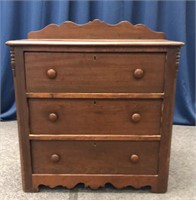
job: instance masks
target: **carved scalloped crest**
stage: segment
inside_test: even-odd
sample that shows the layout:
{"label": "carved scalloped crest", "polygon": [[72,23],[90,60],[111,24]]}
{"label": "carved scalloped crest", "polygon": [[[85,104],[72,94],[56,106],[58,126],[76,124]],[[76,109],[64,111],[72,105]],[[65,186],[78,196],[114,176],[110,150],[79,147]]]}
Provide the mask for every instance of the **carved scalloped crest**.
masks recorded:
{"label": "carved scalloped crest", "polygon": [[39,174],[41,175],[33,175],[33,179],[32,181],[33,187],[33,191],[39,191],[39,186],[43,185],[52,188],[54,188],[58,186],[62,186],[68,189],[71,189],[82,183],[84,187],[88,187],[92,189],[96,189],[105,187],[106,184],[110,184],[114,187],[118,189],[120,189],[124,188],[128,186],[131,186],[135,188],[140,188],[146,186],[151,186],[151,191],[156,191],[157,181],[158,180],[156,175],[147,176],[127,175],[62,175],[64,174],[58,175],[45,175]]}
{"label": "carved scalloped crest", "polygon": [[155,32],[150,29],[144,25],[140,24],[134,25],[127,21],[123,21],[119,23],[114,25],[108,24],[97,19],[82,25],[76,24],[70,21],[67,21],[61,24],[62,25],[51,24],[42,29],[42,30],[31,32],[28,34],[28,38],[31,39],[164,39],[165,37],[164,33],[160,32]]}
{"label": "carved scalloped crest", "polygon": [[46,184],[42,184],[35,186],[34,185],[34,190],[37,191],[39,191],[39,186],[45,186],[50,188],[54,188],[59,186],[63,187],[67,189],[72,189],[76,187],[77,187],[77,185],[81,184],[85,187],[83,188],[88,188],[96,190],[97,189],[103,188],[108,184],[112,185],[114,188],[118,189],[122,189],[127,187],[130,186],[136,189],[140,189],[140,188],[148,186],[152,187],[151,185],[147,184],[137,184],[121,183],[121,184],[119,183],[115,184],[117,183],[112,183],[108,182],[97,184],[89,184],[81,182],[77,182],[79,183],[69,184],[58,185],[54,184],[52,185]]}

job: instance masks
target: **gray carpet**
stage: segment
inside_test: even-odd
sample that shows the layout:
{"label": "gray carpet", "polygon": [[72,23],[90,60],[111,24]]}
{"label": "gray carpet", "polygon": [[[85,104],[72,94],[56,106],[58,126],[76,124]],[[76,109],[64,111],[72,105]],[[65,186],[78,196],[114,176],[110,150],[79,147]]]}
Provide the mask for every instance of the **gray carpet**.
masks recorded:
{"label": "gray carpet", "polygon": [[41,188],[40,193],[23,193],[21,186],[20,167],[17,128],[16,121],[10,122],[1,122],[0,125],[0,200],[45,200],[43,199],[52,200],[94,200],[92,199],[101,200],[132,200],[130,199],[141,200],[196,200],[196,171],[195,169],[196,165],[195,146],[194,146],[196,138],[196,127],[184,126],[174,126],[173,131],[172,146],[168,192],[164,194],[156,194],[150,193],[148,189],[137,190],[132,188],[128,188],[121,190],[114,189],[112,186],[107,186],[106,188],[97,190],[85,189],[81,186],[79,186],[72,190],[61,188],[50,189],[46,187]]}

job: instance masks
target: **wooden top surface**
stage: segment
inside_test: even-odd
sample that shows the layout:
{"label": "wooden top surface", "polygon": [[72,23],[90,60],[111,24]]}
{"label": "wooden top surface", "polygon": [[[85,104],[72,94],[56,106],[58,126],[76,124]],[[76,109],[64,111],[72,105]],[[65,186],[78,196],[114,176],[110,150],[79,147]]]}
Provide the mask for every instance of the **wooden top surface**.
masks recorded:
{"label": "wooden top surface", "polygon": [[181,46],[185,44],[183,42],[171,41],[163,39],[25,39],[23,40],[14,40],[8,41],[7,40],[6,45],[13,46],[22,46],[33,45],[37,46],[41,45],[54,46],[66,46],[70,45],[81,46],[95,45],[98,46],[100,45],[105,46],[103,45],[112,46]]}
{"label": "wooden top surface", "polygon": [[28,35],[28,39],[24,40],[7,41],[6,44],[11,46],[36,45],[47,45],[51,46],[58,45],[56,46],[69,45],[104,45],[135,46],[182,46],[183,42],[169,41],[165,39],[165,34],[161,32],[156,32],[150,29],[146,26],[142,24],[138,24],[134,25],[127,21],[122,21],[117,24],[111,25],[97,19],[84,24],[77,24],[70,21],[66,21],[60,25],[50,24],[42,29],[37,31],[29,32]]}

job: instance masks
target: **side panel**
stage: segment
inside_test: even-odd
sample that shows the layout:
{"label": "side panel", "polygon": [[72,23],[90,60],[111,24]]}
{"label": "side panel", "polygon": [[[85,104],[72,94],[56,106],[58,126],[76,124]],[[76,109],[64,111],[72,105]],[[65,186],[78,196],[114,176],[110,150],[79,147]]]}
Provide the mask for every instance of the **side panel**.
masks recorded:
{"label": "side panel", "polygon": [[20,47],[12,48],[11,56],[14,80],[15,92],[17,111],[18,132],[20,149],[21,169],[22,176],[23,190],[26,192],[30,192],[35,190],[32,187],[32,177],[31,162],[30,147],[30,143],[28,137],[29,132],[29,128],[28,121],[29,121],[28,106],[25,91],[25,76],[23,51],[22,47]]}
{"label": "side panel", "polygon": [[172,47],[168,49],[167,56],[167,60],[165,72],[165,86],[164,90],[165,94],[163,102],[162,127],[161,130],[160,153],[159,151],[159,169],[157,186],[153,188],[152,187],[152,191],[157,192],[166,192],[168,183],[169,165],[170,158],[171,142],[172,129],[173,121],[174,101],[176,86],[176,77],[178,68],[179,56],[179,50],[181,49]]}

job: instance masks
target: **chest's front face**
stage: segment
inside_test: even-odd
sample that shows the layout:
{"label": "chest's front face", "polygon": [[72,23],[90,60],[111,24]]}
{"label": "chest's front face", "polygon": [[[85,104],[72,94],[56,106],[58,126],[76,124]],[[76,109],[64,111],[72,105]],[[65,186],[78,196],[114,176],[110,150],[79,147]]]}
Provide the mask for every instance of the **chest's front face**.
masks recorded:
{"label": "chest's front face", "polygon": [[130,185],[138,188],[149,184],[154,192],[165,192],[167,188],[167,183],[172,122],[172,118],[176,73],[179,56],[179,44],[173,43],[163,40],[103,40],[85,41],[81,39],[76,41],[62,40],[42,40],[34,41],[30,40],[24,41],[14,47],[11,54],[16,93],[17,107],[23,178],[23,186],[25,191],[37,191],[40,184],[52,187],[62,185],[71,188],[81,182],[92,188],[97,188],[103,186],[108,182],[112,183],[115,187],[120,188]]}

